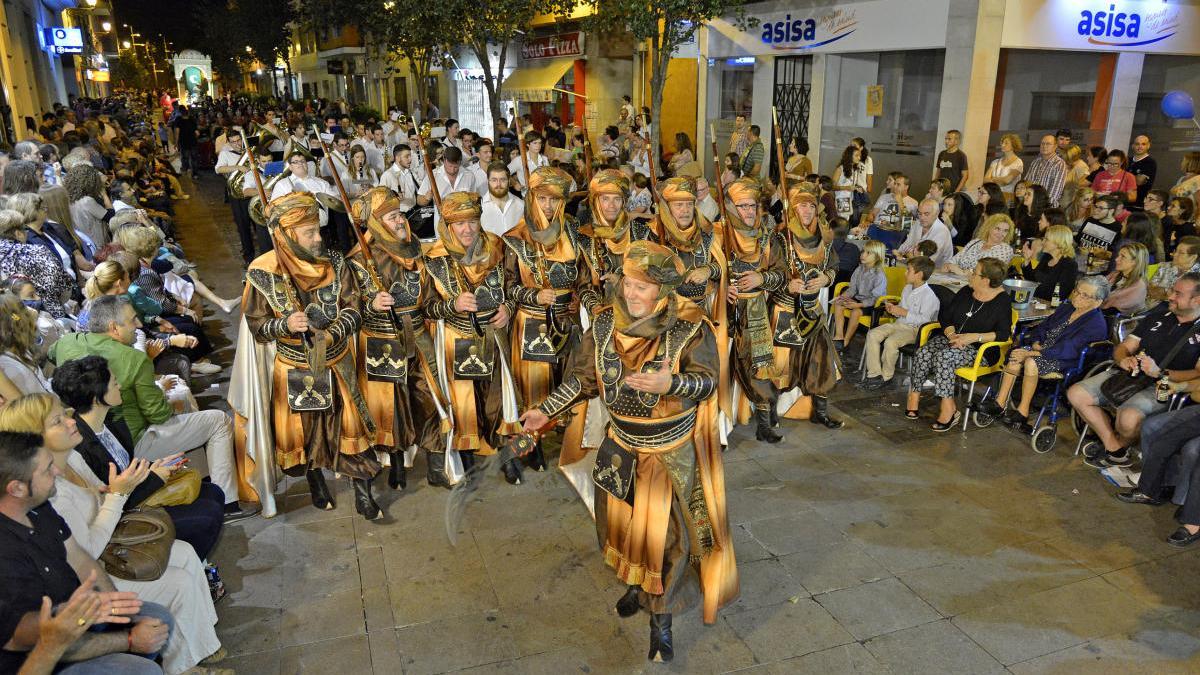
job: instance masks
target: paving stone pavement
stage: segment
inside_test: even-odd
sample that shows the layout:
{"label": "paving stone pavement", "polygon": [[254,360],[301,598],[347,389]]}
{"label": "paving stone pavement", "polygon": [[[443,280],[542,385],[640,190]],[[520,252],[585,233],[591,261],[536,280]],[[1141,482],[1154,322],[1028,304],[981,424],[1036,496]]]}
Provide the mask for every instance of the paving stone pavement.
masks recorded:
{"label": "paving stone pavement", "polygon": [[[936,435],[929,430],[931,403],[917,424],[902,419],[900,391],[864,394],[843,382],[834,398],[834,413],[851,419],[839,433],[785,420],[783,443],[758,444],[749,429],[739,427],[725,456],[728,502],[741,575],[741,597],[707,628],[695,613],[675,617],[676,660],[670,665],[646,663],[648,632],[645,616],[619,620],[611,606],[624,590],[602,563],[587,510],[557,473],[527,473],[527,484],[511,488],[495,475],[480,489],[459,530],[457,547],[449,544],[443,523],[447,492],[424,485],[422,459],[402,493],[376,482],[387,517],[370,524],[355,514],[347,482],[336,483],[338,507],[329,512],[312,509],[303,480],[281,483],[280,516],[228,526],[215,555],[230,593],[219,605],[218,633],[232,656],[225,664],[241,673],[626,673],[653,672],[870,673],[1200,673],[1200,587],[1195,582],[1200,552],[1175,550],[1163,541],[1174,526],[1170,509],[1126,506],[1111,498],[1112,488],[1070,455],[1075,437],[1065,426],[1055,451],[1036,456],[1025,440],[997,427]],[[184,245],[219,294],[232,294],[241,284],[237,242],[217,178],[205,175],[193,200],[178,203]],[[218,361],[231,364],[235,325],[221,316],[210,316],[209,327],[225,335]],[[221,407],[227,378],[223,373],[200,398]]]}

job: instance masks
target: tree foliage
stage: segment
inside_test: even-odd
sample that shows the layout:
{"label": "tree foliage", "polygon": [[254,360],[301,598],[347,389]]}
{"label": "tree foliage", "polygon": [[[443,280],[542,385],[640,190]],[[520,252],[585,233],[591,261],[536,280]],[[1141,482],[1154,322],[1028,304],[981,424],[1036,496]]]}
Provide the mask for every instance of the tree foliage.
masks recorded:
{"label": "tree foliage", "polygon": [[[266,69],[273,69],[278,61],[288,65],[288,49],[291,39],[291,27],[298,17],[291,0],[209,0],[197,3],[194,15],[201,24],[206,40],[203,50],[212,58],[214,69],[227,79],[236,82],[240,77],[240,66],[258,60]],[[276,79],[272,76],[273,86]]]}
{"label": "tree foliage", "polygon": [[640,42],[650,41],[651,99],[651,118],[656,122],[653,126],[652,148],[658,150],[660,143],[662,99],[670,59],[677,49],[695,39],[696,32],[705,23],[717,17],[732,16],[740,29],[750,27],[758,21],[745,17],[744,10],[745,0],[581,0],[593,8],[593,14],[584,21],[585,25],[598,33],[613,32],[627,33]]}
{"label": "tree foliage", "polygon": [[394,0],[301,0],[302,18],[314,25],[356,25],[369,45],[380,53],[399,57],[407,61],[410,73],[415,84],[419,104],[428,97],[427,84],[432,67],[442,65],[446,54],[451,48],[450,40],[453,33],[442,28],[455,25],[458,19],[447,12],[447,3],[426,0],[398,2]]}

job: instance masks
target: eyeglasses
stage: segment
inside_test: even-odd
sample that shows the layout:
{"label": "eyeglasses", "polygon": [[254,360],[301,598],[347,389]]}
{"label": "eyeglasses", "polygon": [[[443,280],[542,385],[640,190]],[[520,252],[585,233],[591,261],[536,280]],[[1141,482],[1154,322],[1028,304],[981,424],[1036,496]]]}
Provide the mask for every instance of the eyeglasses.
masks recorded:
{"label": "eyeglasses", "polygon": [[1096,300],[1098,299],[1095,295],[1091,294],[1085,293],[1076,288],[1072,293],[1072,295],[1083,299],[1092,300]]}

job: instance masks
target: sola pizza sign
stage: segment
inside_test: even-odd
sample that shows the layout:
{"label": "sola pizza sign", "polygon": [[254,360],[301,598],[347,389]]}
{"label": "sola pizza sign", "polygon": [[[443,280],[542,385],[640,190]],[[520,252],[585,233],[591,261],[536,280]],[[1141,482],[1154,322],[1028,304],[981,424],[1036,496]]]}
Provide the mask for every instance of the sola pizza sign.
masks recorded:
{"label": "sola pizza sign", "polygon": [[522,58],[527,59],[534,59],[573,56],[582,56],[584,40],[582,32],[576,31],[546,36],[529,38],[525,40],[522,49]]}

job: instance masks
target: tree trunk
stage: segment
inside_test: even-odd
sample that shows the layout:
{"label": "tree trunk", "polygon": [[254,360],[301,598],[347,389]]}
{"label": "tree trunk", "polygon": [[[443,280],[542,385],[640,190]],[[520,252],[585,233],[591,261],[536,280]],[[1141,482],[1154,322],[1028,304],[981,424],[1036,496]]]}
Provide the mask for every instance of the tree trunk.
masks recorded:
{"label": "tree trunk", "polygon": [[662,48],[656,44],[657,40],[652,40],[651,65],[652,69],[651,82],[651,122],[652,126],[651,143],[651,151],[655,153],[656,170],[661,173],[663,171],[661,142],[662,128],[662,121],[661,116],[664,88],[670,56],[670,51]]}
{"label": "tree trunk", "polygon": [[[414,86],[417,102],[414,110],[409,111],[411,117],[415,118],[424,118],[424,102],[427,97],[427,85],[428,59],[421,59],[410,56],[405,56],[409,63],[410,72],[414,80]],[[423,60],[426,66],[423,70],[420,64]],[[407,109],[408,105],[406,100],[404,104]]]}

